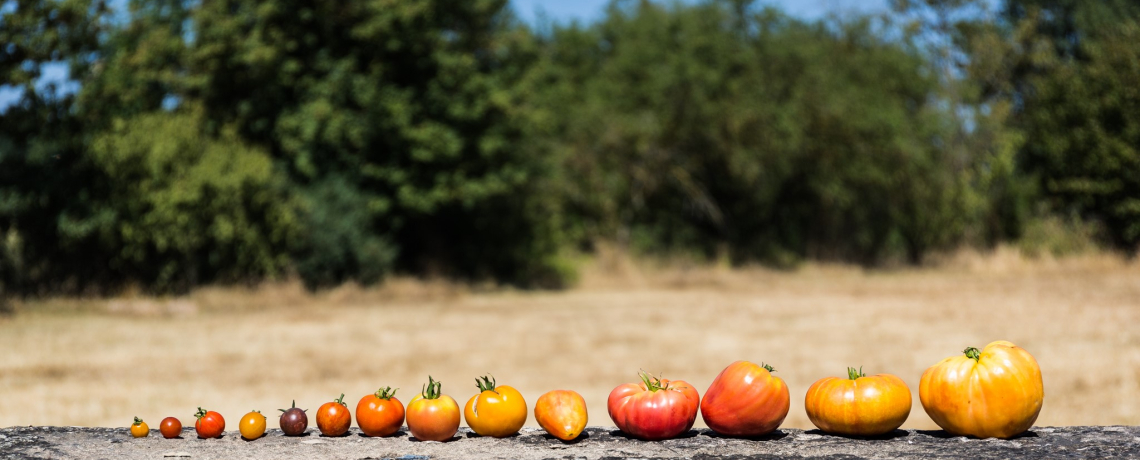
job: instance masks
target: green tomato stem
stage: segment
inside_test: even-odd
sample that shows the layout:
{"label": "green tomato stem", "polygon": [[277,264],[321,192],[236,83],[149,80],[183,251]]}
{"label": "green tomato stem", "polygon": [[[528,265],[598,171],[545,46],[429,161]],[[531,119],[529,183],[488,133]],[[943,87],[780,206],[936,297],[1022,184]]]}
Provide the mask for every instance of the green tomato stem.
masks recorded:
{"label": "green tomato stem", "polygon": [[375,394],[376,397],[380,399],[389,400],[394,397],[396,392],[398,388],[393,390],[391,387],[384,387],[386,388],[379,389]]}
{"label": "green tomato stem", "polygon": [[668,384],[662,385],[661,379],[650,374],[644,371],[639,371],[639,376],[649,391],[654,392],[661,390],[665,390],[669,389]]}
{"label": "green tomato stem", "polygon": [[771,373],[776,371],[772,366],[764,363],[762,363],[761,366],[763,368],[769,372]]}
{"label": "green tomato stem", "polygon": [[429,382],[422,388],[421,395],[423,399],[438,399],[441,395],[441,382],[435,381],[429,374]]}
{"label": "green tomato stem", "polygon": [[495,391],[496,386],[496,382],[492,374],[490,377],[484,375],[481,379],[476,377],[477,386],[480,392],[487,391]]}
{"label": "green tomato stem", "polygon": [[848,375],[849,380],[855,380],[862,377],[866,376],[862,370],[862,365],[858,370],[853,367],[847,367]]}
{"label": "green tomato stem", "polygon": [[967,357],[976,361],[980,361],[980,353],[978,349],[973,347],[967,347],[963,352]]}

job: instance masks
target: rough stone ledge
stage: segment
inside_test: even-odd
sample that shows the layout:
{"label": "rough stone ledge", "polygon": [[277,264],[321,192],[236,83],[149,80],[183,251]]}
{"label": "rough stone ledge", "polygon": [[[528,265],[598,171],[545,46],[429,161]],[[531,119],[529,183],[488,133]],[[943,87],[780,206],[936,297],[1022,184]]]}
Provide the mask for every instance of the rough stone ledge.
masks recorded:
{"label": "rough stone ledge", "polygon": [[276,428],[255,441],[243,441],[236,431],[229,431],[220,439],[198,439],[191,428],[185,428],[181,438],[166,440],[154,429],[147,438],[133,439],[126,428],[42,427],[15,427],[0,429],[0,459],[177,459],[286,459],[415,460],[485,458],[522,459],[725,459],[824,458],[832,459],[961,458],[997,459],[1002,458],[1140,458],[1140,427],[1126,426],[1037,427],[1012,440],[978,439],[951,436],[942,431],[896,431],[882,438],[860,439],[828,435],[816,430],[783,429],[759,439],[724,438],[706,429],[692,430],[682,438],[652,443],[628,438],[612,427],[592,427],[579,439],[566,444],[538,429],[525,428],[521,434],[505,439],[482,438],[464,428],[448,443],[414,441],[405,430],[386,438],[368,438],[355,429],[345,436],[336,438],[323,437],[311,427],[302,437],[286,437]]}

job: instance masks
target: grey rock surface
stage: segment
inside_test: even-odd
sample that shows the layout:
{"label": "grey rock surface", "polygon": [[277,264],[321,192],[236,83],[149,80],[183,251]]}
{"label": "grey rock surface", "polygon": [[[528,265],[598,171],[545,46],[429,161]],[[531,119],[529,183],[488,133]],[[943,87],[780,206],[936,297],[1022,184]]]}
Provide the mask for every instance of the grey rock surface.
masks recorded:
{"label": "grey rock surface", "polygon": [[730,459],[734,460],[788,458],[870,459],[923,458],[1036,458],[1053,459],[1076,458],[1140,458],[1140,427],[1126,426],[1074,427],[1038,427],[1012,440],[978,439],[951,436],[941,431],[896,431],[882,438],[860,439],[833,436],[814,430],[783,429],[760,439],[738,439],[721,437],[706,429],[693,430],[681,438],[654,442],[630,439],[612,427],[590,427],[582,438],[566,444],[537,429],[526,428],[519,435],[503,439],[479,437],[464,428],[449,442],[419,442],[403,431],[386,438],[367,438],[354,429],[345,437],[327,438],[311,429],[301,437],[285,437],[280,430],[270,430],[264,437],[251,441],[242,440],[236,431],[229,431],[220,439],[197,439],[192,428],[185,429],[181,438],[165,440],[155,429],[146,438],[132,438],[126,428],[38,427],[15,427],[0,429],[0,459],[198,459],[293,459],[410,460],[483,458],[494,459]]}

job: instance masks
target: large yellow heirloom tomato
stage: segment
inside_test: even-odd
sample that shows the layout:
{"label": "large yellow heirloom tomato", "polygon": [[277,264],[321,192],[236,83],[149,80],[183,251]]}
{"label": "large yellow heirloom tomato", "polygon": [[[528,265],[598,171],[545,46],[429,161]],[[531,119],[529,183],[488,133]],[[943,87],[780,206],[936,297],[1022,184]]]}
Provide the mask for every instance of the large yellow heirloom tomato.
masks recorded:
{"label": "large yellow heirloom tomato", "polygon": [[476,380],[480,393],[472,397],[467,403],[464,410],[464,417],[468,424],[474,432],[482,436],[503,437],[517,433],[523,426],[527,420],[528,414],[526,403],[522,395],[515,389],[509,386],[497,386],[493,378],[485,376]]}
{"label": "large yellow heirloom tomato", "polygon": [[805,400],[805,408],[811,422],[825,432],[850,436],[877,436],[886,434],[900,427],[908,417],[913,402],[909,388],[899,377],[890,374],[866,375],[852,367],[848,369],[848,378],[827,377],[816,382],[808,389]]}
{"label": "large yellow heirloom tomato", "polygon": [[1043,381],[1038,363],[1027,351],[1007,341],[994,341],[980,351],[972,347],[964,350],[964,355],[948,358],[927,369],[921,378],[919,392],[922,405],[934,422],[951,434],[975,436],[981,438],[1008,438],[1028,430],[1038,417],[1043,401]]}

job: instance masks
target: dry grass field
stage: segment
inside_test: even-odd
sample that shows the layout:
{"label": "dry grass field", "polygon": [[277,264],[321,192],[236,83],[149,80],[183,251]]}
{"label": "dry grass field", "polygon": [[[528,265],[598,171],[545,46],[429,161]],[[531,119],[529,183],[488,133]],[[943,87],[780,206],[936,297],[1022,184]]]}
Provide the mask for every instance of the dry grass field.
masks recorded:
{"label": "dry grass field", "polygon": [[810,265],[788,272],[632,262],[619,256],[602,256],[590,263],[578,288],[563,292],[526,292],[397,279],[371,290],[348,286],[310,296],[294,283],[250,288],[208,288],[174,300],[134,297],[105,300],[52,299],[17,305],[17,313],[0,321],[0,425],[83,425],[126,426],[136,414],[157,427],[159,419],[173,414],[189,425],[198,406],[223,412],[233,427],[244,412],[257,408],[271,417],[293,400],[312,410],[343,392],[350,404],[381,386],[401,387],[397,396],[406,403],[431,373],[461,404],[475,392],[474,377],[492,372],[501,384],[516,386],[531,402],[548,389],[577,389],[588,401],[592,425],[610,425],[604,405],[609,390],[643,369],[690,382],[703,391],[722,368],[736,359],[769,362],[790,385],[793,405],[785,426],[810,427],[801,400],[812,381],[861,364],[868,373],[895,373],[910,385],[916,401],[906,428],[933,428],[917,399],[918,377],[926,367],[965,348],[1004,338],[1027,348],[1041,362],[1047,394],[1039,425],[1140,424],[1140,265],[1107,256],[1028,261],[1007,250],[987,256],[966,255],[950,258],[934,268],[870,272],[851,267]]}

